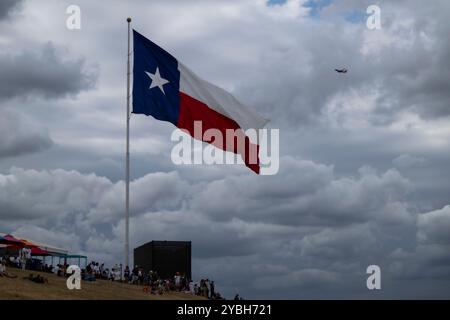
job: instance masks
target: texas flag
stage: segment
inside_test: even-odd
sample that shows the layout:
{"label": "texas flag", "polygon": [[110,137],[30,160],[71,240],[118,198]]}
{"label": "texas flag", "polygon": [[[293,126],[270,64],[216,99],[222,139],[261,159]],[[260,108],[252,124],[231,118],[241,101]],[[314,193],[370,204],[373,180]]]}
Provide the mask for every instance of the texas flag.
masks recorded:
{"label": "texas flag", "polygon": [[[170,54],[133,29],[134,57],[133,82],[133,113],[150,115],[159,120],[168,121],[197,139],[210,143],[223,150],[233,152],[241,155],[246,166],[255,172],[259,174],[260,166],[258,153],[259,147],[256,141],[251,141],[250,137],[245,135],[244,131],[248,129],[261,129],[268,121],[251,108],[240,103],[236,98],[226,91],[200,78]],[[209,129],[218,129],[222,133],[223,141],[219,141],[205,137],[203,133]],[[228,129],[235,130],[236,136],[241,138],[246,143],[237,143],[237,138],[230,142],[226,138]],[[201,120],[201,135],[194,134],[194,122],[198,123]]]}

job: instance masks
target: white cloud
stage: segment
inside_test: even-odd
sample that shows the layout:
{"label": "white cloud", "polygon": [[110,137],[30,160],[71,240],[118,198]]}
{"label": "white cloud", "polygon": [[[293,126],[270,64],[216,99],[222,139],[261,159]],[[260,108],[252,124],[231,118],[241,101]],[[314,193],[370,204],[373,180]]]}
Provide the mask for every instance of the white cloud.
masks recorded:
{"label": "white cloud", "polygon": [[425,213],[419,215],[417,223],[418,225],[418,236],[419,240],[425,243],[438,244],[443,244],[450,245],[450,204],[440,209]]}
{"label": "white cloud", "polygon": [[426,159],[422,157],[416,157],[409,154],[403,154],[397,157],[392,161],[395,166],[402,168],[406,168],[418,166],[422,166],[426,163]]}

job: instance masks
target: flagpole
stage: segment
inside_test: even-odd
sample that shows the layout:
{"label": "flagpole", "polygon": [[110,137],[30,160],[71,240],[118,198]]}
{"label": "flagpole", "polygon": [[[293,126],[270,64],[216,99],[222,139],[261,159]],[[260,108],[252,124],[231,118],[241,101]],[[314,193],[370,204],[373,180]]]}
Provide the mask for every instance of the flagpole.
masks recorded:
{"label": "flagpole", "polygon": [[125,264],[122,269],[124,271],[126,266],[129,266],[129,191],[130,169],[130,164],[129,141],[130,112],[130,58],[131,54],[130,49],[130,28],[131,18],[129,17],[127,18],[128,30],[128,41],[127,64],[127,106],[126,129],[126,180],[125,203]]}

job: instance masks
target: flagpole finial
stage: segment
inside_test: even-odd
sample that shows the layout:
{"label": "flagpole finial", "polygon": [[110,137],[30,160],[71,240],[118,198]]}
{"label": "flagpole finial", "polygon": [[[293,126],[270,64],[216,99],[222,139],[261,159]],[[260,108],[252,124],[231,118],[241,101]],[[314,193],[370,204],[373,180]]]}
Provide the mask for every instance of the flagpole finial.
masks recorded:
{"label": "flagpole finial", "polygon": [[131,22],[131,18],[129,16],[127,19],[128,24],[129,23]]}

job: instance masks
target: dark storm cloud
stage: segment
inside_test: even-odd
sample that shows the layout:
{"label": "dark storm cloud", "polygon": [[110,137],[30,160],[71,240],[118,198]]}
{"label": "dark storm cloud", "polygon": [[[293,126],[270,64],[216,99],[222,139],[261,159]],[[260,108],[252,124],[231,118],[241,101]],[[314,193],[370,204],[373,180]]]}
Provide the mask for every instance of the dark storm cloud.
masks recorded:
{"label": "dark storm cloud", "polygon": [[55,98],[64,97],[68,95],[77,95],[80,91],[93,88],[95,84],[97,75],[95,70],[91,69],[87,70],[84,59],[76,59],[68,58],[61,52],[57,50],[52,42],[49,42],[38,50],[26,50],[20,53],[10,53],[4,52],[0,54],[0,67],[2,71],[2,75],[0,81],[0,99],[4,99],[18,97],[28,97],[34,95],[42,96],[45,98]]}
{"label": "dark storm cloud", "polygon": [[[380,62],[385,64],[385,68],[392,70],[390,77],[386,77],[386,71],[383,75],[387,81],[386,87],[391,89],[383,95],[383,99],[395,100],[397,109],[413,109],[425,118],[434,118],[450,115],[450,92],[450,66],[448,62],[450,57],[450,45],[447,40],[450,30],[450,26],[445,21],[445,17],[450,9],[449,3],[441,0],[438,5],[424,7],[419,1],[407,2],[393,3],[393,9],[405,9],[404,15],[406,19],[414,17],[413,21],[409,25],[397,26],[395,21],[402,18],[397,14],[392,14],[388,27],[398,32],[400,42],[407,39],[407,44],[386,52],[386,58]],[[426,19],[425,16],[432,16],[434,19]],[[381,73],[376,77],[381,78]]]}
{"label": "dark storm cloud", "polygon": [[[232,177],[212,182],[200,192],[194,201],[194,209],[220,221],[225,221],[237,216],[246,221],[262,221],[274,224],[297,226],[330,226],[347,225],[366,221],[384,209],[388,203],[403,199],[409,188],[409,182],[396,171],[392,170],[379,174],[371,168],[360,168],[359,177],[351,178],[337,178],[334,174],[332,167],[305,161],[282,157],[280,166],[281,170],[277,175],[263,178],[266,183],[258,184],[259,177],[250,176],[240,177]],[[251,189],[246,187],[253,184]]]}
{"label": "dark storm cloud", "polygon": [[107,188],[111,187],[112,183],[107,179],[98,177],[93,174],[85,176],[77,172],[60,170],[47,171],[25,170],[17,168],[13,168],[8,175],[2,175],[2,179],[1,183],[3,191],[1,195],[1,213],[3,220],[38,219],[51,216],[60,218],[73,213],[84,212],[90,208],[93,204]]}
{"label": "dark storm cloud", "polygon": [[[73,59],[64,49],[57,49],[52,42],[48,42],[39,49],[28,49],[18,52],[11,50],[3,50],[0,54],[0,68],[2,72],[0,80],[0,110],[2,114],[0,132],[0,158],[13,157],[43,151],[52,146],[53,142],[45,126],[47,124],[37,117],[36,114],[43,115],[43,119],[50,119],[53,115],[44,116],[46,109],[37,110],[29,107],[35,97],[50,99],[63,98],[67,96],[76,96],[79,92],[93,88],[97,78],[97,74],[95,70],[87,68],[83,58]],[[11,98],[17,98],[14,103]]]}
{"label": "dark storm cloud", "polygon": [[443,244],[450,245],[450,235],[448,231],[450,228],[450,205],[444,206],[444,208],[423,214],[419,216],[418,220],[419,232],[419,237],[424,243],[428,243]]}
{"label": "dark storm cloud", "polygon": [[23,0],[2,0],[0,3],[0,20],[7,18],[10,14],[12,12],[17,9],[18,9],[19,6],[22,5]]}
{"label": "dark storm cloud", "polygon": [[0,109],[0,159],[7,157],[12,157],[42,151],[52,146],[53,142],[49,136],[48,131],[31,118],[25,116],[19,112],[8,109]]}
{"label": "dark storm cloud", "polygon": [[[354,282],[364,278],[365,267],[373,261],[394,269],[397,264],[418,261],[422,248],[415,243],[431,244],[435,247],[433,259],[446,259],[447,254],[439,246],[448,242],[444,229],[449,220],[447,207],[438,212],[419,215],[418,230],[416,226],[416,214],[404,205],[404,195],[408,192],[409,184],[396,172],[379,174],[367,168],[360,171],[361,178],[355,179],[334,177],[331,169],[314,163],[291,159],[286,171],[266,186],[246,191],[239,186],[256,184],[243,178],[232,177],[208,182],[182,179],[176,172],[151,174],[131,182],[133,215],[131,222],[134,246],[151,239],[189,239],[195,244],[194,260],[202,274],[227,279],[223,272],[214,271],[216,262],[228,260],[230,269],[224,272],[231,277],[224,286],[231,293],[235,279],[241,279],[239,291],[269,297],[274,287],[296,297],[295,290],[312,287],[319,294],[320,288],[346,288],[345,281]],[[3,218],[1,228],[31,234],[43,241],[35,228],[44,228],[57,235],[62,228],[75,247],[90,255],[103,258],[111,264],[121,249],[120,241],[123,237],[123,181],[113,183],[106,178],[62,170],[42,171],[14,169],[9,174],[0,176],[0,182],[3,192],[0,200]],[[297,221],[285,226],[283,216],[291,213],[283,208],[282,202],[292,205]],[[112,234],[105,233],[100,226],[104,221],[113,226]],[[33,222],[34,228],[21,227],[20,218]],[[226,202],[235,203],[219,213],[213,208],[226,206]],[[204,198],[200,190],[209,190],[209,199]],[[420,270],[410,271],[409,278],[415,278]],[[396,265],[386,257],[394,253]],[[227,209],[232,212],[218,220],[216,214],[226,215]],[[308,216],[313,208],[315,217],[313,221]],[[286,188],[277,196],[273,193],[280,188]],[[224,189],[216,189],[225,180]],[[228,201],[219,201],[215,194]],[[294,185],[303,178],[304,184]],[[314,198],[321,199],[323,203],[315,202]],[[436,262],[435,268],[443,266]],[[299,206],[304,201],[309,204]]]}

